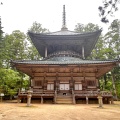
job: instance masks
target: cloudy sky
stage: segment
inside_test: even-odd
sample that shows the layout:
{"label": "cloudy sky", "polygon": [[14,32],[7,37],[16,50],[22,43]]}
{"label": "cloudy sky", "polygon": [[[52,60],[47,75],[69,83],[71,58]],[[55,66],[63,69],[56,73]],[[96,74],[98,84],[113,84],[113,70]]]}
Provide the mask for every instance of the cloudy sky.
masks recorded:
{"label": "cloudy sky", "polygon": [[[92,23],[97,24],[102,27],[104,31],[106,31],[109,24],[105,24],[100,22],[100,18],[98,14],[99,14],[98,10],[98,6],[102,5],[102,0],[0,0],[0,2],[3,2],[3,5],[0,5],[0,14],[2,21],[2,26],[5,28],[3,29],[5,33],[10,33],[15,30],[19,30],[23,32],[27,32],[27,30],[31,27],[33,22],[36,21],[42,24],[42,26],[50,30],[51,32],[58,31],[61,29],[62,23],[62,17],[63,5],[67,6],[66,7],[66,20],[67,26],[69,30],[74,30],[76,24],[79,23],[86,24],[91,22]],[[115,17],[109,19],[111,23],[113,19],[120,19],[120,9],[116,14],[115,12]]]}

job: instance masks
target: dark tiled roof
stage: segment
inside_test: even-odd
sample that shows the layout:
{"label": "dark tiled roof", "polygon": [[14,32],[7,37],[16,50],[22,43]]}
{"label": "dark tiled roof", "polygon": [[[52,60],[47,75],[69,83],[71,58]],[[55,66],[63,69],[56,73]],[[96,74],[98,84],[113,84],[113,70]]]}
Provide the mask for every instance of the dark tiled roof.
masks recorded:
{"label": "dark tiled roof", "polygon": [[45,46],[47,46],[48,51],[48,55],[53,53],[54,52],[61,50],[61,51],[68,50],[75,51],[75,52],[80,54],[81,56],[82,54],[82,47],[84,46],[85,53],[84,51],[85,57],[89,56],[89,55],[94,47],[97,41],[100,34],[101,34],[101,30],[98,30],[93,32],[83,33],[79,33],[67,30],[63,30],[65,31],[61,31],[49,33],[38,33],[28,32],[29,35],[33,43],[42,57],[45,57]]}
{"label": "dark tiled roof", "polygon": [[64,64],[71,64],[69,65],[74,64],[80,64],[78,65],[87,64],[98,64],[107,63],[111,63],[118,62],[118,60],[102,60],[104,61],[100,60],[85,60],[71,61],[63,61],[65,60],[61,61],[44,61],[38,60],[40,61],[36,61],[32,60],[34,61],[28,60],[19,60],[15,61],[12,61],[12,63],[19,64],[37,64],[41,65],[48,64],[46,65],[50,64],[54,64],[52,65],[57,64],[55,65]]}
{"label": "dark tiled roof", "polygon": [[75,35],[80,34],[80,33],[72,31],[66,30],[62,30],[60,31],[48,33],[45,35]]}
{"label": "dark tiled roof", "polygon": [[74,61],[80,61],[81,59],[80,58],[72,57],[68,56],[70,57],[64,56],[66,57],[62,56],[60,57],[52,57],[44,61],[61,61],[59,62],[65,61],[69,61],[67,62]]}

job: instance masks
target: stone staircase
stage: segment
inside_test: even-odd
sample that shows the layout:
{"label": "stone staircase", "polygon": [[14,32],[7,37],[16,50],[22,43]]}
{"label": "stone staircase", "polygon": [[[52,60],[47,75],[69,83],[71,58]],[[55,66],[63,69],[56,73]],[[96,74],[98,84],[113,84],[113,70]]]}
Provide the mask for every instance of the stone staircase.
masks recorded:
{"label": "stone staircase", "polygon": [[57,96],[56,99],[56,103],[59,104],[72,104],[73,103],[73,99],[72,96]]}

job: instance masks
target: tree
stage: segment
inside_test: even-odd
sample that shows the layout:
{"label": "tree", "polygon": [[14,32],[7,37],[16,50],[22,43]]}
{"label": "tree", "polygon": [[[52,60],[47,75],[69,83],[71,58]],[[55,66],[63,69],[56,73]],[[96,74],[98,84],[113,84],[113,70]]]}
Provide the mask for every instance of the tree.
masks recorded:
{"label": "tree", "polygon": [[75,29],[73,29],[77,32],[82,32],[80,33],[87,32],[92,32],[100,29],[100,27],[99,26],[92,23],[89,23],[86,25],[79,23],[76,25],[75,24]]}
{"label": "tree", "polygon": [[[39,60],[41,57],[37,50],[33,44],[29,36],[27,36],[27,38],[30,43],[29,47],[29,51],[28,58],[32,60]],[[45,28],[42,28],[42,26],[39,22],[38,24],[35,20],[35,23],[34,21],[31,27],[30,27],[28,31],[30,31],[36,33],[44,33],[49,32],[49,30]]]}
{"label": "tree", "polygon": [[109,30],[105,35],[104,37],[105,45],[104,47],[106,48],[105,54],[106,54],[107,59],[115,59],[116,58],[117,59],[119,57],[120,53],[120,44],[119,31],[120,21],[118,20],[114,20],[111,24],[109,28]]}
{"label": "tree", "polygon": [[109,20],[107,18],[108,15],[112,16],[114,15],[112,14],[118,10],[118,6],[117,6],[120,1],[120,0],[103,0],[103,6],[100,6],[98,7],[100,14],[99,14],[101,18],[101,21],[105,23],[109,22]]}
{"label": "tree", "polygon": [[95,46],[91,53],[91,56],[90,54],[89,58],[94,59],[99,59],[103,60],[106,59],[105,53],[104,42],[103,35],[101,35],[98,40],[98,41]]}
{"label": "tree", "polygon": [[[21,86],[20,81],[21,83],[21,74],[20,76],[19,72],[9,69],[0,69],[0,92],[2,92],[6,95],[4,96],[10,96],[10,98],[11,100],[13,96],[17,94],[18,90]],[[22,82],[24,82],[22,88],[27,88],[29,83],[28,78],[24,77],[24,81]]]}
{"label": "tree", "polygon": [[[102,34],[99,38],[99,39],[95,47],[91,53],[91,55],[87,58],[90,59],[102,59],[100,58],[104,59],[103,52],[104,52],[103,47],[103,37]],[[75,27],[75,31],[82,33],[85,32],[93,32],[100,29],[100,27],[99,26],[92,23],[89,23],[85,25],[80,23],[78,23]]]}
{"label": "tree", "polygon": [[[109,28],[109,30],[105,35],[103,39],[104,41],[104,47],[103,45],[104,51],[104,55],[106,59],[118,59],[120,54],[120,44],[119,31],[120,21],[118,20],[114,20],[111,24]],[[114,94],[113,94],[115,97],[116,99],[119,92],[120,94],[120,91],[116,91],[119,90],[118,87],[119,85],[120,87],[120,81],[119,77],[120,79],[120,73],[119,75],[120,71],[120,67],[118,67],[114,68],[111,72],[109,79],[108,77],[109,82],[110,80],[113,86],[113,89],[112,90]],[[106,84],[105,89],[107,85],[108,84]],[[117,88],[116,86],[117,84]],[[120,96],[118,96],[119,98]]]}
{"label": "tree", "polygon": [[35,23],[34,21],[32,25],[28,30],[35,33],[45,33],[49,32],[49,30],[45,28],[42,28],[42,24],[38,23],[35,21]]}
{"label": "tree", "polygon": [[4,48],[4,41],[2,28],[3,28],[1,25],[1,16],[0,19],[0,67],[2,67],[3,58],[4,54],[4,50],[3,52]]}
{"label": "tree", "polygon": [[[116,59],[114,58],[118,59],[120,54],[120,44],[119,31],[120,21],[118,20],[114,20],[111,24],[109,28],[109,31],[103,36],[102,34],[99,38],[97,44],[96,44],[94,49],[92,50],[91,55],[87,58],[90,59],[98,59],[102,60],[103,58],[103,60],[110,59]],[[117,92],[117,95],[120,99],[120,68],[119,66],[115,68],[112,71],[112,72],[107,73],[99,79],[100,86],[101,90],[108,90],[113,92],[113,95],[117,96],[116,95]],[[86,31],[88,32],[97,30],[99,27],[93,24],[89,24],[91,23],[87,24],[89,25],[77,24],[75,30],[82,33],[82,32],[86,32]]]}
{"label": "tree", "polygon": [[11,67],[10,66],[10,60],[20,60],[27,59],[28,53],[27,51],[28,47],[27,49],[28,44],[26,40],[25,41],[26,37],[25,34],[21,32],[18,30],[14,31],[13,30],[12,34],[8,35],[8,34],[5,35],[4,42],[5,46],[4,51],[5,56],[4,59],[4,66],[7,68]]}

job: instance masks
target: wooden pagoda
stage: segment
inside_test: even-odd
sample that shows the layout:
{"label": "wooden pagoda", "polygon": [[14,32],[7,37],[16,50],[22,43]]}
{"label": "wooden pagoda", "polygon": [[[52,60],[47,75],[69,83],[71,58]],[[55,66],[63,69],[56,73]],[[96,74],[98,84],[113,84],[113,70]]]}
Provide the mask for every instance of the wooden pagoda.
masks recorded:
{"label": "wooden pagoda", "polygon": [[[32,100],[37,99],[42,103],[44,103],[48,100],[50,100],[54,103],[74,103],[74,104],[79,102],[83,103],[84,102],[88,104],[89,102],[90,104],[92,100],[97,100],[99,86],[98,79],[117,65],[120,62],[117,60],[107,60],[103,61],[99,60],[86,60],[85,58],[89,56],[97,41],[100,34],[101,34],[101,30],[95,31],[96,32],[83,33],[79,33],[71,31],[68,30],[66,26],[65,15],[65,5],[63,8],[63,25],[60,31],[49,33],[38,33],[28,32],[29,35],[32,41],[40,54],[43,58],[43,59],[38,61],[34,60],[16,60],[12,61],[13,68],[14,67],[15,67],[20,71],[30,76],[30,85],[33,91],[32,98]],[[101,91],[104,103],[106,102],[107,103],[112,100],[112,94],[109,92]],[[27,92],[25,91],[19,91],[18,96],[18,98],[22,100],[22,101],[27,99]]]}

